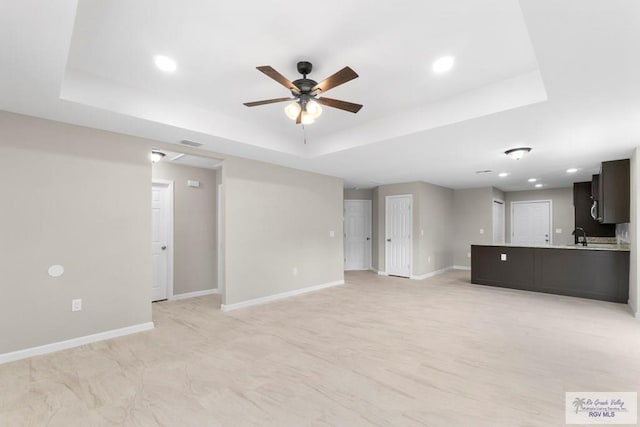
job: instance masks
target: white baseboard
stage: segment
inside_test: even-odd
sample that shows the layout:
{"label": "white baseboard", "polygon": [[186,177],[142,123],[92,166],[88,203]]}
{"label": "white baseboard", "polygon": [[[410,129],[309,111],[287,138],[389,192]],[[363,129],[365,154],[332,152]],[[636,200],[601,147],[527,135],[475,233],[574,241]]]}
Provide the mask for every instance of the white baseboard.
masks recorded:
{"label": "white baseboard", "polygon": [[637,319],[640,319],[640,313],[634,306],[630,300],[628,300],[627,307],[628,310],[633,317]]}
{"label": "white baseboard", "polygon": [[369,268],[368,270],[375,273],[378,273],[378,270],[374,268]]}
{"label": "white baseboard", "polygon": [[470,271],[472,267],[464,266],[455,265],[451,267],[451,269],[458,270],[465,270]]}
{"label": "white baseboard", "polygon": [[[388,276],[388,274],[384,271],[377,271],[377,274],[380,275],[384,276]],[[375,270],[374,271],[375,273]]]}
{"label": "white baseboard", "polygon": [[221,293],[219,288],[213,288],[215,289],[210,289],[185,293],[174,295],[170,298],[168,299],[173,300],[179,300],[202,296],[215,294],[219,294]]}
{"label": "white baseboard", "polygon": [[92,343],[122,336],[150,330],[154,328],[153,321],[145,323],[98,333],[49,344],[25,349],[3,354],[0,354],[0,364],[11,362],[31,357],[36,356],[76,347]]}
{"label": "white baseboard", "polygon": [[336,281],[295,290],[249,300],[232,304],[221,304],[221,311],[229,311],[267,303],[286,298],[307,293],[345,284],[344,279]]}
{"label": "white baseboard", "polygon": [[453,267],[448,267],[428,273],[421,275],[414,275],[410,276],[411,281],[412,280],[422,280],[442,274],[453,269]]}

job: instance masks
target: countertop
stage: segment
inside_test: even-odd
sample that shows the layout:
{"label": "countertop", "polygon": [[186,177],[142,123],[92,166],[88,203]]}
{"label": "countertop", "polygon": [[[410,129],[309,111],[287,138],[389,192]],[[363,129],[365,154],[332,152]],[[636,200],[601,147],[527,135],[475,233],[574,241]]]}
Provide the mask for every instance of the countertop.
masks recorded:
{"label": "countertop", "polygon": [[582,246],[582,244],[572,245],[547,245],[539,244],[541,245],[531,244],[475,244],[478,246],[512,247],[537,248],[582,250],[612,251],[630,251],[630,246],[627,244],[613,244],[591,243],[586,247]]}

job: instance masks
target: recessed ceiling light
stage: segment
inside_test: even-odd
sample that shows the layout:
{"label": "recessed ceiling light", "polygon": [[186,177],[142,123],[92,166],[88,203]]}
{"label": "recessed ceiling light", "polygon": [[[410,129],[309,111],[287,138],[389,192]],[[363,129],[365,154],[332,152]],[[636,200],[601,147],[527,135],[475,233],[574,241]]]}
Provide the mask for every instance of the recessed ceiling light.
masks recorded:
{"label": "recessed ceiling light", "polygon": [[497,175],[502,178],[503,178],[509,175],[508,173],[504,172],[500,173]]}
{"label": "recessed ceiling light", "polygon": [[454,65],[455,59],[453,56],[446,56],[438,59],[433,63],[432,68],[435,73],[444,73],[450,71]]}
{"label": "recessed ceiling light", "polygon": [[166,56],[162,55],[155,55],[154,58],[154,62],[157,68],[165,72],[175,72],[177,68],[176,62],[172,59]]}
{"label": "recessed ceiling light", "polygon": [[570,168],[565,171],[568,173],[575,173],[579,170],[576,168]]}
{"label": "recessed ceiling light", "polygon": [[513,159],[518,160],[531,151],[531,147],[518,147],[520,148],[516,148],[510,149],[504,152],[504,154]]}
{"label": "recessed ceiling light", "polygon": [[535,182],[538,180],[535,178],[532,178],[528,179],[528,182]]}
{"label": "recessed ceiling light", "polygon": [[539,183],[534,186],[537,188],[543,187],[543,184]]}

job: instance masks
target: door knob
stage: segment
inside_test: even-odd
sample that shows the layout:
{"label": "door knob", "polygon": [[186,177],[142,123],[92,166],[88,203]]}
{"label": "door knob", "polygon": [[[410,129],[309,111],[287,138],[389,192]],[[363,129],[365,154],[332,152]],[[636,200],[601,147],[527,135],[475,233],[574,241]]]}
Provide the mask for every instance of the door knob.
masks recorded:
{"label": "door knob", "polygon": [[370,237],[367,237],[366,240],[369,241],[370,239]]}
{"label": "door knob", "polygon": [[162,246],[161,248],[163,251],[167,249],[167,246]]}

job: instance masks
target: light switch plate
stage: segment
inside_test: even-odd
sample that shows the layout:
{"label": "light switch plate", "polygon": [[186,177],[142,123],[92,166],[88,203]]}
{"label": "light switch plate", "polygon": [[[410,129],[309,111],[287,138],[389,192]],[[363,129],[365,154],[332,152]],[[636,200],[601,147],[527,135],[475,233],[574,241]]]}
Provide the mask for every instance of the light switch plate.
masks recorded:
{"label": "light switch plate", "polygon": [[82,299],[73,299],[72,302],[72,311],[74,312],[83,310],[82,309]]}
{"label": "light switch plate", "polygon": [[187,186],[195,188],[199,188],[200,184],[200,182],[196,180],[188,180],[187,182]]}
{"label": "light switch plate", "polygon": [[507,254],[503,254],[505,253],[501,254],[501,261],[507,261]]}
{"label": "light switch plate", "polygon": [[330,238],[331,237],[335,237],[335,233],[332,229],[329,233]]}
{"label": "light switch plate", "polygon": [[556,228],[555,231],[556,234],[562,234],[562,229],[560,228]]}
{"label": "light switch plate", "polygon": [[479,231],[480,234],[484,234],[484,230],[485,231],[482,227]]}

